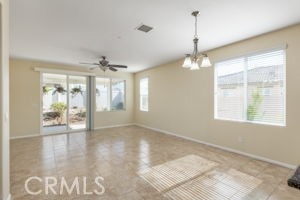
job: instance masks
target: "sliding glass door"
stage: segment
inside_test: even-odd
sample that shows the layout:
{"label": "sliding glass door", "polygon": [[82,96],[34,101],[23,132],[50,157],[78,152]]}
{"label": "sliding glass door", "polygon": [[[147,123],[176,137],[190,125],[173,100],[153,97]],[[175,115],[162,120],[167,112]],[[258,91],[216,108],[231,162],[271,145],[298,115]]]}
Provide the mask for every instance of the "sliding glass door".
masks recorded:
{"label": "sliding glass door", "polygon": [[67,75],[49,74],[43,74],[42,77],[43,81],[42,88],[42,126],[42,132],[44,133],[59,132],[67,130],[67,117],[66,119],[67,113]]}
{"label": "sliding glass door", "polygon": [[86,118],[87,114],[86,115],[87,109],[87,79],[86,77],[74,76],[69,76],[69,98],[68,107],[69,125],[69,129],[73,130],[80,129],[85,129],[86,127],[87,122]]}
{"label": "sliding glass door", "polygon": [[41,116],[42,120],[41,128],[42,133],[56,133],[69,131],[74,130],[79,130],[87,128],[87,119],[88,103],[87,76],[73,76],[57,74],[43,73],[42,76],[42,114]]}

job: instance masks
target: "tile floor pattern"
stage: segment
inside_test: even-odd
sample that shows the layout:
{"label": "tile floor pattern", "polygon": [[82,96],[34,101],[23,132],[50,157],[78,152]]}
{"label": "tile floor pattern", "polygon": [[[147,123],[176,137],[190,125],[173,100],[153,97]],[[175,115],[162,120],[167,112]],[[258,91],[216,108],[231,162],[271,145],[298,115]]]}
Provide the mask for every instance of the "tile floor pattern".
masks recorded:
{"label": "tile floor pattern", "polygon": [[[206,199],[202,196],[203,186],[210,189],[210,193],[221,193],[221,197],[216,196],[216,200],[228,197],[236,190],[232,186],[232,177],[244,176],[245,182],[242,177],[237,179],[235,187],[243,187],[247,189],[246,194],[237,197],[244,200],[300,200],[300,191],[287,186],[286,181],[293,171],[282,167],[211,147],[135,126],[129,126],[93,131],[49,136],[15,140],[11,140],[11,192],[14,200],[49,199],[74,199],[124,200],[148,200],[193,199]],[[203,172],[205,175],[194,178],[169,191],[160,192],[138,175],[154,167],[183,158],[191,154],[218,164],[207,171]],[[65,193],[58,195],[52,194],[46,195],[42,194],[35,196],[25,193],[24,184],[27,178],[32,176],[37,176],[42,178],[46,176],[53,176],[58,178],[65,177],[67,181],[72,181],[76,176],[81,179],[86,176],[88,180],[93,180],[96,176],[102,176],[104,180],[105,193],[101,196],[93,195],[78,195],[74,193],[69,195]],[[44,190],[43,184],[36,182],[30,183],[30,188],[36,191],[40,189]],[[90,191],[96,187],[92,181],[88,181],[87,190]],[[261,180],[260,184],[252,188],[256,180]],[[59,185],[53,189],[59,192]]]}

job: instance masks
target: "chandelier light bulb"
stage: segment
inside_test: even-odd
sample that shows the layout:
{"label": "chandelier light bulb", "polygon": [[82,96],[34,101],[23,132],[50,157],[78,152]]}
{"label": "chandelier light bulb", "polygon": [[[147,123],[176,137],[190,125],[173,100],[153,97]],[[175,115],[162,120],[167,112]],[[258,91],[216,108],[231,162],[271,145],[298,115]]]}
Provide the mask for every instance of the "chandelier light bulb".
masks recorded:
{"label": "chandelier light bulb", "polygon": [[193,61],[191,66],[190,70],[199,70],[199,68],[200,70],[199,65],[197,61]]}
{"label": "chandelier light bulb", "polygon": [[191,54],[186,54],[186,56],[184,62],[182,66],[184,68],[191,68],[192,62],[190,55]]}
{"label": "chandelier light bulb", "polygon": [[201,67],[205,68],[206,67],[211,67],[212,65],[208,56],[206,55],[204,55],[201,65]]}

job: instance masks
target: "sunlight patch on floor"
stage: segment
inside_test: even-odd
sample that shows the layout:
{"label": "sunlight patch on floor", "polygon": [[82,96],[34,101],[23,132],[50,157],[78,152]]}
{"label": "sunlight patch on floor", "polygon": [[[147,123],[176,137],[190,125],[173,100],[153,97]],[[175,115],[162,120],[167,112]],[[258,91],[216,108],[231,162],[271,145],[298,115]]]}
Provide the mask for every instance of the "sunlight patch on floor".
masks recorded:
{"label": "sunlight patch on floor", "polygon": [[167,192],[165,195],[175,200],[182,200],[180,199],[188,200],[201,199],[210,200],[221,199],[219,200],[237,199],[235,200],[241,199],[251,193],[258,185],[262,183],[262,180],[258,179],[254,177],[238,171],[234,169],[230,169],[228,172],[224,173],[225,176],[220,179],[212,178],[206,175],[200,176]]}
{"label": "sunlight patch on floor", "polygon": [[[189,155],[182,158],[164,163],[145,170],[138,174],[160,192],[162,192],[168,197],[174,200],[192,200],[196,199],[211,200],[216,200],[241,199],[251,193],[256,187],[262,183],[262,180],[239,171],[235,169],[230,169],[224,173],[213,169],[219,164],[195,155]],[[211,176],[211,174],[218,174],[218,176]]]}
{"label": "sunlight patch on floor", "polygon": [[155,166],[149,169],[142,171],[139,175],[159,191],[161,192],[169,189],[172,187],[196,177],[218,165],[217,163],[200,157],[195,155],[189,155],[182,158],[167,162],[163,164]]}

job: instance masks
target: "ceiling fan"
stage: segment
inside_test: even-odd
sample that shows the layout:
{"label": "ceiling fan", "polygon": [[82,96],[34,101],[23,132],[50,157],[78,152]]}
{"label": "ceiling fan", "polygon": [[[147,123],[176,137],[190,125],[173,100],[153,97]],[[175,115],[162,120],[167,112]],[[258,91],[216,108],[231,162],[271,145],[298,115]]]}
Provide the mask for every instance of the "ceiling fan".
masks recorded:
{"label": "ceiling fan", "polygon": [[114,72],[119,71],[115,68],[127,68],[127,66],[123,65],[121,65],[109,64],[109,61],[105,59],[107,58],[104,56],[102,56],[102,60],[99,60],[98,63],[90,63],[80,62],[80,64],[89,65],[98,65],[94,67],[89,68],[91,69],[89,70],[95,70],[93,69],[99,68],[105,72],[108,69]]}

